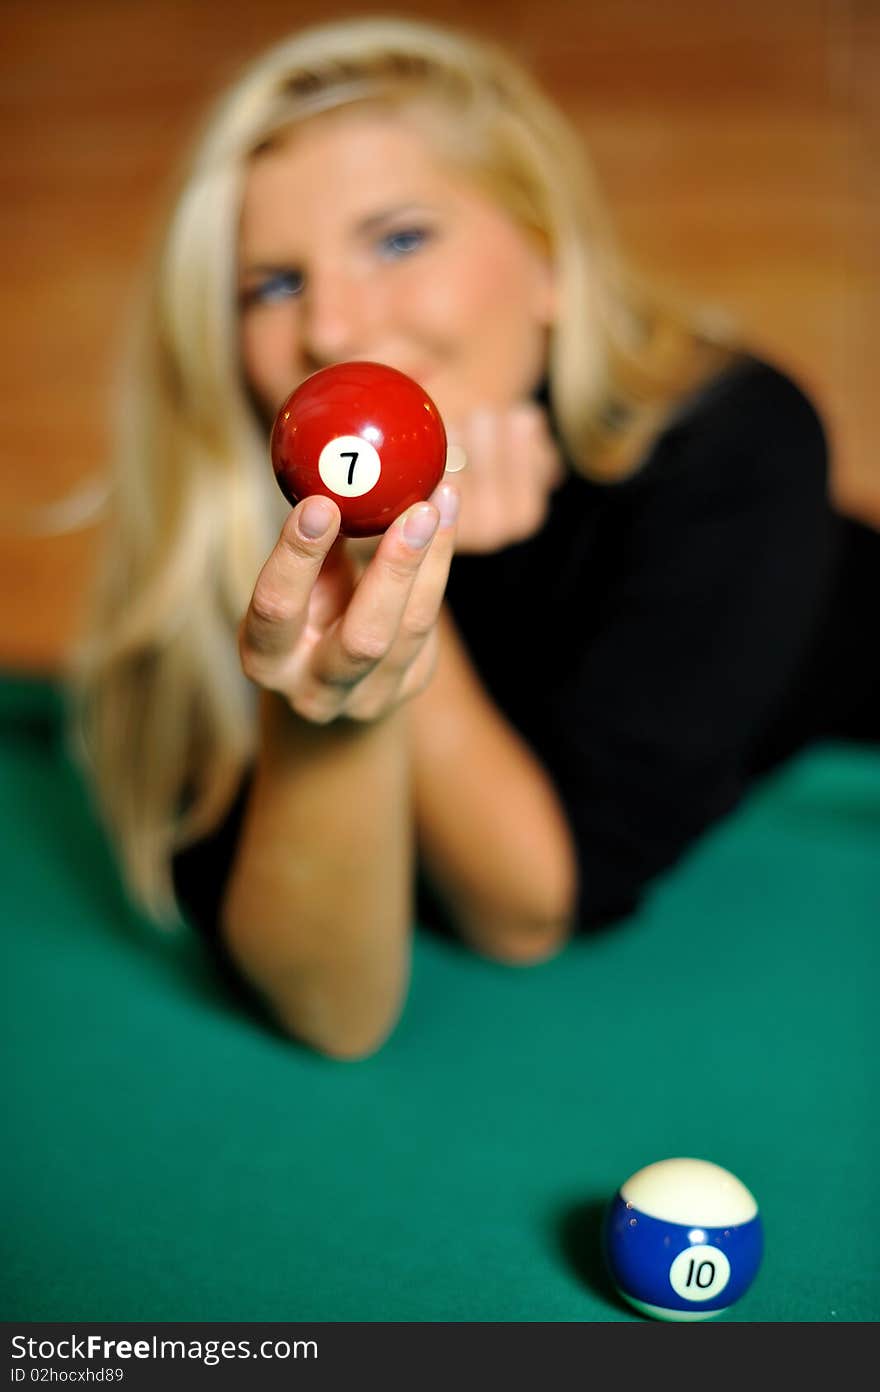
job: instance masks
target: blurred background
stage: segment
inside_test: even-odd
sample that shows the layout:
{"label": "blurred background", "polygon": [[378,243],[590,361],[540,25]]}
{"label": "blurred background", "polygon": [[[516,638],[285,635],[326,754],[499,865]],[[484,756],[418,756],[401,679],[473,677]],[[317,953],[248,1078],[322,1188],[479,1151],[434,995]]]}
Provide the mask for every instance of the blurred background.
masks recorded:
{"label": "blurred background", "polygon": [[875,326],[880,307],[877,104],[880,91],[880,2],[867,0],[617,0],[461,3],[443,0],[387,6],[314,0],[4,0],[2,60],[5,323],[0,345],[3,435],[0,468],[0,669],[39,674],[57,671],[71,642],[98,541],[114,373],[135,275],[155,229],[179,156],[213,94],[265,46],[306,23],[367,13],[407,15],[460,25],[503,42],[527,64],[581,132],[598,170],[623,247],[639,265],[689,296],[726,308],[738,318],[752,347],[788,367],[812,394],[832,435],[834,496],[840,508],[880,525],[879,399]]}

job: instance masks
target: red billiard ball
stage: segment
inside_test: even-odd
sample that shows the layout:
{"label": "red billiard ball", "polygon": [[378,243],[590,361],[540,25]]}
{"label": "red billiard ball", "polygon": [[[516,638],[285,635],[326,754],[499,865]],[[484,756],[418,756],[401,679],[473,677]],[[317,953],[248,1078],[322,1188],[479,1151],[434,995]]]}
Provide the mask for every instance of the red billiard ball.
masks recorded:
{"label": "red billiard ball", "polygon": [[271,437],[271,460],[280,489],[292,506],[309,495],[322,494],[333,499],[342,511],[341,534],[350,537],[372,536],[384,532],[409,505],[428,498],[442,478],[446,466],[447,444],[445,428],[436,405],[416,381],[396,369],[374,362],[352,361],[320,369],[301,383],[288,397],[276,415]]}

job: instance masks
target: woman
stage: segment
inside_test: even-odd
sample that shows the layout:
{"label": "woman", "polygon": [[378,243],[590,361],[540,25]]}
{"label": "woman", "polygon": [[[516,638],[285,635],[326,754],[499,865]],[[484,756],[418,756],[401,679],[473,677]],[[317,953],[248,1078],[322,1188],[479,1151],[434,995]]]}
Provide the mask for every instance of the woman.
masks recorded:
{"label": "woman", "polygon": [[[162,921],[180,905],[289,1035],[337,1058],[363,1057],[388,1037],[406,996],[412,921],[434,905],[477,952],[526,965],[558,952],[572,932],[631,912],[650,880],[738,801],[750,778],[819,730],[824,625],[834,605],[840,525],[827,504],[825,435],[815,411],[796,383],[645,287],[622,265],[576,143],[560,117],[511,59],[477,40],[414,22],[372,20],[326,26],[293,36],[252,65],[213,112],[182,180],[146,290],[122,414],[115,510],[90,622],[73,674],[82,752],[136,899]],[[298,382],[323,365],[357,358],[385,362],[417,378],[433,397],[469,464],[367,547],[338,539],[339,511],[329,500],[306,499],[288,513],[268,465],[267,434],[279,405]],[[794,692],[808,714],[801,730],[785,712]]]}

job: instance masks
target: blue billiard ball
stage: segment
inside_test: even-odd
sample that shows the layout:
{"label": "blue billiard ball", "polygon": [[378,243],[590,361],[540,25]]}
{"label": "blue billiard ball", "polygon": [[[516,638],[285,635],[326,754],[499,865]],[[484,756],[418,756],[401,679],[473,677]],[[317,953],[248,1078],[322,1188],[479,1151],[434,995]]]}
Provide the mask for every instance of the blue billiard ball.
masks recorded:
{"label": "blue billiard ball", "polygon": [[743,1295],[756,1276],[763,1252],[762,1224],[755,1197],[735,1175],[713,1163],[695,1158],[672,1158],[651,1164],[633,1174],[621,1187],[606,1211],[603,1236],[606,1262],[613,1282],[622,1296],[642,1313],[663,1320],[701,1320],[721,1314]]}

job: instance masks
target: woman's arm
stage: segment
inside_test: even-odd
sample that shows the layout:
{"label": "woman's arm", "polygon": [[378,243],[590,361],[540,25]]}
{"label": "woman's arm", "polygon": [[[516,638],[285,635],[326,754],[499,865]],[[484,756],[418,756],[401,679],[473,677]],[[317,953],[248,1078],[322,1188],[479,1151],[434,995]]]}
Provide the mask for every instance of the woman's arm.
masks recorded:
{"label": "woman's arm", "polygon": [[314,725],[298,717],[278,694],[262,692],[260,716],[260,750],[238,849],[223,906],[222,931],[228,950],[246,977],[266,999],[282,1027],[321,1051],[340,1058],[355,1058],[374,1051],[393,1028],[405,999],[409,970],[413,852],[408,757],[403,709],[374,722]]}
{"label": "woman's arm", "polygon": [[437,506],[417,504],[390,526],[358,576],[346,546],[333,546],[341,520],[338,507],[322,497],[307,499],[293,510],[259,578],[238,635],[243,672],[261,688],[258,761],[238,848],[221,911],[221,929],[228,952],[288,1032],[329,1055],[352,1059],[376,1049],[396,1022],[407,984],[414,856],[407,732],[403,705],[423,688],[435,665],[436,626],[453,548],[457,493],[443,484],[434,495]]}
{"label": "woman's arm", "polygon": [[575,848],[565,817],[546,771],[495,705],[479,681],[449,613],[444,609],[437,627],[440,643],[437,669],[431,683],[408,706],[417,827],[421,856],[432,884],[449,905],[463,937],[478,951],[511,963],[535,962],[558,951],[571,932],[577,888]]}

